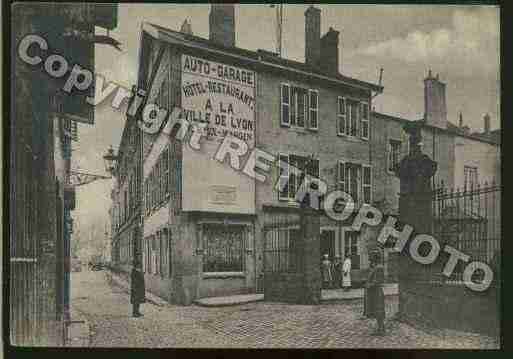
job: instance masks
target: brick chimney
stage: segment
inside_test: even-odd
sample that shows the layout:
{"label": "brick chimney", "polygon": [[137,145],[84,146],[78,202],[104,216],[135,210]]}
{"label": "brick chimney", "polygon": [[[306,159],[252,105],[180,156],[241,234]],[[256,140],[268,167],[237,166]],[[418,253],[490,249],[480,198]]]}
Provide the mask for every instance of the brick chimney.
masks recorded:
{"label": "brick chimney", "polygon": [[321,53],[320,46],[321,16],[321,10],[311,5],[305,12],[305,63],[312,66],[318,67],[320,64],[320,59]]}
{"label": "brick chimney", "polygon": [[235,47],[235,13],[233,4],[211,4],[211,10],[209,16],[209,27],[210,31],[209,38],[210,40],[227,47]]}
{"label": "brick chimney", "polygon": [[339,42],[339,32],[330,27],[329,31],[321,38],[320,45],[321,47],[320,68],[329,73],[338,74],[339,72],[339,52],[338,48]]}
{"label": "brick chimney", "polygon": [[445,89],[447,84],[440,82],[438,75],[433,77],[430,69],[428,75],[424,80],[424,94],[425,108],[424,119],[426,124],[443,129],[447,128],[447,117],[446,96]]}
{"label": "brick chimney", "polygon": [[483,119],[484,121],[484,133],[487,135],[491,134],[490,133],[490,116],[487,112],[487,115],[486,113]]}

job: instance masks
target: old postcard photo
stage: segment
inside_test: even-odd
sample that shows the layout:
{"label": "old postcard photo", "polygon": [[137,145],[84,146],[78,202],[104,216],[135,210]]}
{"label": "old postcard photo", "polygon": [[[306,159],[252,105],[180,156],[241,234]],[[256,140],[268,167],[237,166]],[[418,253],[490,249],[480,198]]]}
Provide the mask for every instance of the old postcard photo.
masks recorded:
{"label": "old postcard photo", "polygon": [[9,233],[3,279],[8,283],[4,306],[10,328],[3,338],[12,347],[146,348],[495,349],[501,348],[501,199],[500,6],[496,5],[423,5],[82,3],[18,2],[10,5],[10,116],[6,118],[10,148],[6,156]]}

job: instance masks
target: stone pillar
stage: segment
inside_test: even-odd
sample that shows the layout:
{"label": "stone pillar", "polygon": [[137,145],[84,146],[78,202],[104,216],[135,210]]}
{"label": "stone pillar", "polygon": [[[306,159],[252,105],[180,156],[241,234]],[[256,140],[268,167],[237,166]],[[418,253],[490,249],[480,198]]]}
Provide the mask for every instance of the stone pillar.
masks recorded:
{"label": "stone pillar", "polygon": [[422,153],[422,149],[421,127],[416,124],[407,124],[404,129],[410,136],[410,152],[400,163],[396,170],[396,174],[400,180],[399,216],[399,220],[403,225],[407,224],[413,227],[413,232],[405,246],[402,253],[399,258],[398,269],[399,267],[399,314],[404,315],[407,287],[408,281],[406,276],[411,276],[420,270],[422,270],[421,265],[412,260],[408,251],[411,240],[418,234],[428,234],[431,232],[432,218],[432,195],[431,180],[437,169],[437,163]]}

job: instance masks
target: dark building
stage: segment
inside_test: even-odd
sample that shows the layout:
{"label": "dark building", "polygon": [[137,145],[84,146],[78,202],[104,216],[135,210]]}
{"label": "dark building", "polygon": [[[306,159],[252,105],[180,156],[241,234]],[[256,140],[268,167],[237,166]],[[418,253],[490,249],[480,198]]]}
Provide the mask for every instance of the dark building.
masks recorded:
{"label": "dark building", "polygon": [[[127,113],[127,119],[118,150],[117,159],[117,163],[114,175],[115,179],[115,186],[111,194],[112,201],[111,214],[111,234],[112,232],[111,243],[112,249],[111,256],[114,264],[125,272],[129,272],[132,262],[134,258],[140,257],[141,229],[141,181],[142,169],[141,165],[142,133],[136,123],[136,117],[132,116]],[[132,97],[130,107],[136,98]]]}
{"label": "dark building", "polygon": [[[98,7],[86,4],[18,3],[12,6],[12,72],[10,138],[10,223],[9,262],[10,343],[17,345],[63,345],[66,335],[66,322],[69,318],[69,270],[70,238],[72,230],[71,212],[75,207],[75,192],[69,180],[72,142],[77,140],[77,122],[93,123],[93,108],[84,101],[91,92],[63,94],[64,78],[56,79],[47,74],[42,62],[37,66],[26,64],[18,54],[20,41],[28,34],[38,35],[45,39],[48,45],[47,52],[42,50],[38,54],[43,58],[52,53],[58,53],[72,63],[77,63],[88,69],[94,70],[94,45],[93,38],[95,25],[113,28],[116,21],[116,6],[107,5]],[[70,74],[71,66],[65,74]]]}

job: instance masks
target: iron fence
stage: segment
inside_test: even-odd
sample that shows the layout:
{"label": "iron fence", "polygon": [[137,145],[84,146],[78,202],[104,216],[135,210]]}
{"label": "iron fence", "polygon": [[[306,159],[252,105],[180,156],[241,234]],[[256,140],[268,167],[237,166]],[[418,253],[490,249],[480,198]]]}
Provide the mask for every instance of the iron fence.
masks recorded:
{"label": "iron fence", "polygon": [[[466,265],[473,261],[487,262],[496,272],[499,268],[498,261],[500,256],[501,244],[501,209],[500,205],[501,193],[501,187],[495,183],[476,184],[475,186],[449,189],[442,182],[434,187],[432,206],[432,233],[438,240],[442,248],[446,245],[450,246],[469,256],[468,262],[459,261],[450,277],[442,276],[439,271],[439,280],[444,283],[463,284],[463,272]],[[478,270],[473,281],[479,281],[479,276],[485,274]]]}
{"label": "iron fence", "polygon": [[300,226],[299,215],[295,214],[282,214],[275,213],[266,215],[263,229],[264,245],[264,271],[269,272],[297,272],[300,270],[303,258],[298,247],[300,232]]}

